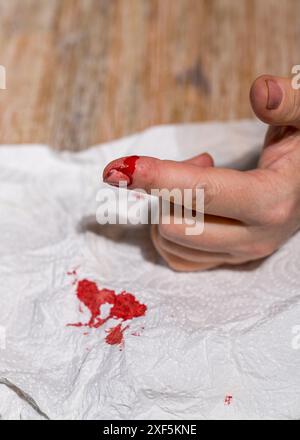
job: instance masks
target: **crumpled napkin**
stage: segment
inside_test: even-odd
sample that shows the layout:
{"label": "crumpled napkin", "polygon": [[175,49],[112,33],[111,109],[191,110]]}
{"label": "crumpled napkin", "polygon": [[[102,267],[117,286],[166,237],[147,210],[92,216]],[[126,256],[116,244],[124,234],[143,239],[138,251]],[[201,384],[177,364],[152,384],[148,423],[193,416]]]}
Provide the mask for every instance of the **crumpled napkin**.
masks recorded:
{"label": "crumpled napkin", "polygon": [[[128,154],[151,155],[162,158],[183,159],[208,150],[213,156],[217,165],[246,168],[254,164],[262,144],[265,127],[256,121],[241,121],[230,123],[213,123],[155,127],[140,133],[75,154],[67,152],[57,153],[44,146],[1,146],[0,151],[0,228],[1,236],[0,259],[0,414],[2,419],[155,419],[185,419],[300,418],[300,235],[296,234],[282,249],[263,262],[199,273],[174,273],[159,259],[150,242],[147,226],[99,225],[94,218],[97,206],[96,194],[105,185],[100,181],[104,164],[117,157]],[[123,345],[109,345],[104,341],[111,323],[107,322],[98,328],[71,327],[66,324],[89,321],[89,312],[76,295],[76,280],[90,279],[102,288],[131,292],[139,302],[147,306],[146,315],[128,321]]]}

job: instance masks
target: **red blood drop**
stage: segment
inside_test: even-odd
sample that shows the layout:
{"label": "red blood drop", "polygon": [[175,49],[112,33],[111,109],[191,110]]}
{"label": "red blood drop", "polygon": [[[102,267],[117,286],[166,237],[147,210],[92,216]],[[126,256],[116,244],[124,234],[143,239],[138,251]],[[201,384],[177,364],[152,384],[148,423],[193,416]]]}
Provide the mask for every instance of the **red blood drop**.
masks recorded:
{"label": "red blood drop", "polygon": [[224,400],[224,404],[226,405],[230,405],[233,397],[232,395],[226,395]]}
{"label": "red blood drop", "polygon": [[147,309],[146,305],[139,303],[133,295],[129,293],[123,292],[116,296],[116,299],[114,304],[110,311],[110,316],[117,319],[127,320],[142,316],[144,315]]}
{"label": "red blood drop", "polygon": [[112,172],[113,170],[118,171],[125,175],[129,178],[128,186],[132,185],[133,174],[135,170],[136,166],[136,162],[139,158],[139,156],[129,156],[124,159],[123,163],[118,166],[112,168],[109,172]]}
{"label": "red blood drop", "polygon": [[104,321],[100,316],[101,311],[100,308],[104,303],[114,304],[116,296],[114,290],[104,289],[98,289],[96,283],[85,279],[78,282],[77,287],[77,296],[80,301],[89,309],[91,313],[91,317],[88,326],[93,327],[98,327],[104,323],[108,319],[107,317]]}
{"label": "red blood drop", "polygon": [[123,341],[124,337],[123,332],[130,326],[126,326],[123,330],[120,323],[118,325],[108,330],[108,334],[105,339],[106,343],[113,345],[121,344]]}
{"label": "red blood drop", "polygon": [[132,177],[136,167],[136,162],[139,158],[139,156],[134,155],[136,156],[131,156],[127,157],[124,161],[124,165],[127,167],[122,170],[122,172],[125,174],[130,178],[130,180],[129,184],[133,183],[132,182]]}
{"label": "red blood drop", "polygon": [[[67,325],[76,327],[87,326],[97,328],[110,319],[120,319],[123,321],[143,316],[147,309],[146,305],[142,304],[130,293],[124,291],[117,295],[115,291],[107,289],[99,289],[96,283],[86,279],[78,281],[76,293],[81,305],[82,303],[89,309],[91,316],[87,324],[79,322]],[[123,339],[123,332],[128,326],[123,329],[121,327],[121,323],[111,329],[105,340],[111,345],[120,343]],[[105,319],[101,318],[101,306],[104,304],[108,304],[112,305],[109,314]],[[113,341],[121,341],[119,342],[111,342]]]}

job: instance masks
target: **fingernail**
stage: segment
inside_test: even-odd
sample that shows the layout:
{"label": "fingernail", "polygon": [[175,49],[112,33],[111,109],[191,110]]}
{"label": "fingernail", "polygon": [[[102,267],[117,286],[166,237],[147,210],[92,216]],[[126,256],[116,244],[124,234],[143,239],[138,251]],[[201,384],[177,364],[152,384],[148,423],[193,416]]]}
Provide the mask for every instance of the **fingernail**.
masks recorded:
{"label": "fingernail", "polygon": [[130,182],[130,178],[126,175],[119,171],[115,169],[113,169],[104,176],[104,182],[109,184],[113,186],[119,187],[120,186],[120,182],[126,182],[127,184],[127,186]]}
{"label": "fingernail", "polygon": [[103,177],[104,182],[110,184],[114,186],[119,186],[120,182],[127,182],[128,187],[132,184],[133,176],[136,167],[136,163],[140,156],[128,156],[123,159],[116,162],[110,166],[108,168]]}
{"label": "fingernail", "polygon": [[265,81],[268,89],[268,95],[267,104],[266,108],[269,110],[274,110],[278,108],[282,101],[283,97],[283,93],[281,88],[277,82],[274,80],[270,79]]}

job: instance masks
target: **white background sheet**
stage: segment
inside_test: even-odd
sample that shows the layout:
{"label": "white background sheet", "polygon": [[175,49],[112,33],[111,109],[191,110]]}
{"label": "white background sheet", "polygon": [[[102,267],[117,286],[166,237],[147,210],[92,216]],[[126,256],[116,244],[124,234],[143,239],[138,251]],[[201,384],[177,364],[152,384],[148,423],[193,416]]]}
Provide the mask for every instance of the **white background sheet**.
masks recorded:
{"label": "white background sheet", "polygon": [[[1,146],[0,151],[0,235],[0,328],[2,335],[0,346],[0,414],[3,419],[30,419],[48,417],[52,419],[189,418],[300,418],[300,346],[297,351],[297,327],[300,323],[300,234],[295,235],[281,250],[265,261],[231,269],[224,268],[202,273],[174,273],[158,258],[150,242],[147,227],[99,226],[95,220],[97,190],[104,186],[101,182],[102,169],[109,160],[127,154],[150,155],[163,158],[184,159],[206,150],[213,154],[217,164],[244,168],[254,163],[263,140],[265,128],[256,122],[242,121],[228,124],[215,123],[157,127],[127,138],[90,149],[78,154],[54,152],[43,146]],[[99,286],[131,292],[149,308],[145,317],[134,319],[125,333],[125,345],[122,351],[104,342],[106,326],[86,332],[86,328],[65,327],[68,323],[89,318],[88,312],[80,313],[74,287],[67,271],[78,267],[78,277],[95,280]],[[223,401],[228,394],[232,395],[231,405],[225,405]],[[133,331],[141,332],[141,336],[132,336]]]}

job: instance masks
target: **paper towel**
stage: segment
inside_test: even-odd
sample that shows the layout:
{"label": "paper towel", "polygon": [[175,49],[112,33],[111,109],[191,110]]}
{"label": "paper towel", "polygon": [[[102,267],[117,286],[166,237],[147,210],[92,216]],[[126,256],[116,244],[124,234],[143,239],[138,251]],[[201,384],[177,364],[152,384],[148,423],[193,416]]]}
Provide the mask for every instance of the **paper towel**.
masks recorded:
{"label": "paper towel", "polygon": [[[255,121],[241,121],[232,123],[211,123],[156,127],[123,139],[94,147],[81,153],[55,152],[44,146],[1,146],[0,151],[0,225],[1,237],[0,260],[0,414],[3,419],[135,419],[290,418],[300,418],[300,234],[296,235],[273,256],[259,263],[255,262],[241,267],[223,268],[201,273],[173,273],[159,258],[152,247],[147,226],[97,225],[95,217],[97,207],[96,194],[105,185],[101,183],[102,168],[112,159],[128,154],[151,155],[162,158],[183,159],[208,150],[218,165],[245,168],[254,164],[262,144],[265,127]],[[147,315],[132,320],[124,334],[124,347],[106,344],[105,339],[108,323],[96,329],[81,327],[67,327],[68,323],[89,320],[86,308],[81,311],[72,277],[66,273],[75,269],[79,279],[92,279],[100,287],[133,293],[139,302],[147,305]]]}

